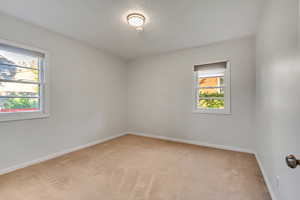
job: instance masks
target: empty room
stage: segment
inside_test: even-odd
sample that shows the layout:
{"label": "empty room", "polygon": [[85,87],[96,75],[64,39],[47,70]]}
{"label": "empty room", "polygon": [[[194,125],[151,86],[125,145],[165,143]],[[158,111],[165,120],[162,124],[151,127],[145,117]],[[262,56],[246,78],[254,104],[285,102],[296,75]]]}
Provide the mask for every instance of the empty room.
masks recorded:
{"label": "empty room", "polygon": [[0,5],[0,200],[299,200],[300,178],[300,90],[298,86],[300,77],[300,0],[94,0],[1,0]]}

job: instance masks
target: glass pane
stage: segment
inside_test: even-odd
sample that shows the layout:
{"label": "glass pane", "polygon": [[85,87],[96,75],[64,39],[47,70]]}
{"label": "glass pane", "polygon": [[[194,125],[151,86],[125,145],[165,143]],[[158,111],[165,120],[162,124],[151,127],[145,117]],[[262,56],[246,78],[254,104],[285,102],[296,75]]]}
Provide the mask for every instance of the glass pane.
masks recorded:
{"label": "glass pane", "polygon": [[202,89],[198,89],[198,92],[199,98],[204,97],[224,97],[224,88],[200,88]]}
{"label": "glass pane", "polygon": [[199,109],[205,109],[209,108],[214,109],[224,109],[224,99],[199,99],[198,106]]}
{"label": "glass pane", "polygon": [[217,87],[224,86],[224,76],[220,76],[216,77],[212,77],[198,78],[198,86],[201,87]]}
{"label": "glass pane", "polygon": [[39,80],[39,71],[34,69],[21,68],[13,66],[14,65],[1,64],[0,62],[0,79],[11,80],[27,81],[34,82],[38,82]]}
{"label": "glass pane", "polygon": [[38,97],[39,95],[39,85],[37,84],[28,84],[20,83],[4,82],[0,82],[0,96],[13,96],[32,97]]}
{"label": "glass pane", "polygon": [[40,110],[40,106],[39,99],[37,98],[0,98],[0,113],[6,113],[17,112],[36,111]]}
{"label": "glass pane", "polygon": [[11,64],[28,67],[34,68],[38,68],[39,58],[40,57],[28,55],[20,53],[15,53],[17,52],[10,51],[7,49],[0,48],[0,63]]}

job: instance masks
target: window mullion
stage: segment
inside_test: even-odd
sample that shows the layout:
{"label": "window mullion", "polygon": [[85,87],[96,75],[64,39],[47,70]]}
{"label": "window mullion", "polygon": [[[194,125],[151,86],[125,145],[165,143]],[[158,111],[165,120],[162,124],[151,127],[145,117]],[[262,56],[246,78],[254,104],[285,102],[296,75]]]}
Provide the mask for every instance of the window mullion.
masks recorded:
{"label": "window mullion", "polygon": [[219,100],[223,100],[226,98],[222,97],[198,97],[200,101],[202,99],[211,100],[215,100],[213,99]]}
{"label": "window mullion", "polygon": [[0,99],[6,99],[11,98],[9,99],[14,98],[29,98],[27,99],[33,98],[37,99],[41,97],[39,96],[35,97],[29,96],[0,96]]}
{"label": "window mullion", "polygon": [[14,80],[4,79],[0,79],[0,82],[4,82],[17,83],[26,84],[30,84],[41,85],[41,82],[26,81]]}
{"label": "window mullion", "polygon": [[4,63],[0,63],[0,65],[4,65],[10,67],[14,68],[12,67],[27,69],[39,71],[39,69],[30,67],[23,66],[11,64]]}
{"label": "window mullion", "polygon": [[226,86],[207,86],[205,87],[197,87],[197,89],[215,89],[222,88],[226,88]]}

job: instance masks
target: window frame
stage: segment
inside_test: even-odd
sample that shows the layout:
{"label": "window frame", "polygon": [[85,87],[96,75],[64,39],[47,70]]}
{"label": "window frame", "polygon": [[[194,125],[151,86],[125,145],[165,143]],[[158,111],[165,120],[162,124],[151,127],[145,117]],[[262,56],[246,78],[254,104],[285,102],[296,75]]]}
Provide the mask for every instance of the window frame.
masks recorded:
{"label": "window frame", "polygon": [[230,115],[231,113],[231,91],[230,93],[231,87],[231,65],[229,60],[220,60],[218,61],[208,62],[196,65],[207,65],[211,64],[224,62],[226,65],[224,77],[224,109],[204,108],[202,109],[198,108],[198,98],[199,100],[198,93],[198,88],[199,90],[198,83],[198,73],[193,70],[193,113],[198,114],[217,114]]}
{"label": "window frame", "polygon": [[31,51],[35,51],[44,54],[43,65],[41,69],[39,71],[39,77],[41,78],[40,83],[39,95],[40,105],[40,110],[36,111],[31,111],[4,113],[0,113],[0,122],[12,121],[23,120],[35,119],[42,118],[46,118],[50,116],[50,112],[49,114],[50,108],[50,90],[49,77],[50,79],[49,72],[49,53],[46,51],[32,46],[21,44],[21,43],[8,40],[4,39],[0,39],[0,43],[18,48],[27,50]]}

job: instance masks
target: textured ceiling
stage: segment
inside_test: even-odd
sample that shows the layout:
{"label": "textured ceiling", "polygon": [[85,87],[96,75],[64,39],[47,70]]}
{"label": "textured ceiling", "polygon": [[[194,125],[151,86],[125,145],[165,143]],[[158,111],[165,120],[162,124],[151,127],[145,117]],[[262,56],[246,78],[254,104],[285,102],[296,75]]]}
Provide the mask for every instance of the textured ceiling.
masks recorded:
{"label": "textured ceiling", "polygon": [[[28,0],[24,1],[16,0],[1,0],[0,11],[48,29],[82,41],[126,59],[130,59],[151,54],[156,54],[186,48],[193,47],[247,35],[254,34],[260,13],[260,9],[264,0]],[[147,18],[147,22],[143,33],[139,33],[127,25],[125,21],[126,15],[131,11],[138,11],[144,13]]]}

